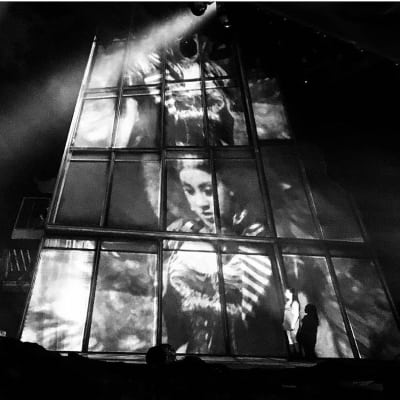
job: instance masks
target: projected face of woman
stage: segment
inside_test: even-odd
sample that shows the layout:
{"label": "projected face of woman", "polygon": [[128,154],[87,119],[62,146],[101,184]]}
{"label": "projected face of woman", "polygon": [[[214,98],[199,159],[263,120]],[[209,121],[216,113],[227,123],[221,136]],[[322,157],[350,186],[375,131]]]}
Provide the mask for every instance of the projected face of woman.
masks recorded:
{"label": "projected face of woman", "polygon": [[[179,175],[185,195],[192,211],[196,213],[201,220],[210,231],[214,231],[215,222],[212,183],[212,178],[210,173],[198,168],[187,167],[182,169]],[[220,210],[221,219],[227,218],[230,214],[232,207],[232,194],[225,185],[221,183],[218,186],[218,195]]]}

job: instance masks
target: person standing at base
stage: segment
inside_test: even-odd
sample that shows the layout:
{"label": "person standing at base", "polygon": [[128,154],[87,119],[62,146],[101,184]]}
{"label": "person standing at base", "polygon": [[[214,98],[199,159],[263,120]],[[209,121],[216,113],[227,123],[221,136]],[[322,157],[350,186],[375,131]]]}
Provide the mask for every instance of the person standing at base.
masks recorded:
{"label": "person standing at base", "polygon": [[301,326],[297,334],[297,339],[301,349],[304,355],[307,360],[315,360],[317,357],[315,351],[315,347],[317,339],[317,335],[319,322],[317,310],[315,305],[311,304],[307,304],[304,310],[305,314],[301,322]]}
{"label": "person standing at base", "polygon": [[284,293],[285,299],[285,306],[284,313],[283,322],[282,326],[286,333],[289,346],[290,357],[296,357],[300,355],[299,348],[296,337],[299,327],[300,307],[299,303],[295,289],[291,288],[287,288]]}

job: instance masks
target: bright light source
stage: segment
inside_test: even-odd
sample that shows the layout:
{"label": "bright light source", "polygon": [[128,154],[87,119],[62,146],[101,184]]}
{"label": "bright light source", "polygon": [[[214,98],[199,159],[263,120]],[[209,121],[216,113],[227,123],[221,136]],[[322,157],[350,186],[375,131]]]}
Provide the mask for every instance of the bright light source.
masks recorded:
{"label": "bright light source", "polygon": [[206,2],[195,2],[191,4],[190,9],[191,11],[195,16],[199,16],[203,15],[207,8],[210,3]]}

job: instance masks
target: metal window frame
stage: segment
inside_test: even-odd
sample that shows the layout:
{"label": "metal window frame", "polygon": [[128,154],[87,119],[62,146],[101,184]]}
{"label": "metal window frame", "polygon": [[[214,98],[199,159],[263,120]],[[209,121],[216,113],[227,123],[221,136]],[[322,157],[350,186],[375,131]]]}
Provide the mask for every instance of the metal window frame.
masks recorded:
{"label": "metal window frame", "polygon": [[[99,264],[101,241],[107,238],[118,240],[152,239],[158,242],[157,259],[157,296],[156,345],[162,342],[163,240],[188,240],[212,242],[215,246],[217,255],[220,298],[222,305],[222,313],[226,355],[232,355],[226,306],[221,247],[224,241],[262,245],[270,249],[268,253],[277,284],[279,305],[284,310],[284,291],[287,286],[287,281],[283,258],[283,245],[293,243],[318,246],[326,262],[354,357],[360,358],[359,351],[339,287],[331,257],[331,246],[365,248],[367,258],[369,253],[399,328],[400,319],[374,253],[356,207],[351,205],[364,240],[362,244],[345,241],[326,239],[319,219],[312,191],[307,178],[307,174],[298,150],[298,145],[287,110],[285,97],[278,75],[276,79],[278,84],[291,138],[267,140],[263,145],[270,146],[284,143],[289,146],[295,157],[299,173],[318,238],[313,239],[281,238],[277,234],[270,194],[261,153],[261,142],[258,137],[246,72],[243,61],[239,37],[233,37],[233,43],[229,44],[232,50],[233,75],[221,77],[221,79],[232,79],[240,90],[247,130],[248,145],[216,146],[211,140],[209,133],[207,102],[207,83],[216,77],[206,77],[204,69],[204,53],[200,54],[200,79],[190,79],[183,82],[199,82],[203,115],[203,130],[205,145],[201,147],[180,146],[175,147],[167,145],[165,125],[165,96],[168,84],[181,82],[167,80],[167,54],[163,51],[161,55],[161,83],[140,86],[160,88],[160,126],[158,148],[115,148],[115,142],[122,101],[132,87],[124,87],[124,80],[132,37],[118,40],[125,43],[124,55],[117,88],[88,88],[90,76],[94,66],[98,40],[93,42],[74,112],[45,228],[48,235],[60,235],[64,237],[90,237],[97,241],[83,341],[82,352],[88,352],[88,347]],[[216,232],[208,234],[194,234],[167,231],[167,162],[171,150],[182,154],[192,151],[199,152],[204,151],[208,156],[212,178],[212,184],[214,199],[214,211]],[[116,158],[119,153],[155,153],[160,155],[159,219],[158,230],[153,231],[110,228],[106,226],[110,203]],[[254,163],[270,235],[266,237],[234,236],[221,234],[221,220],[218,196],[218,185],[215,167],[215,160],[220,158],[219,153],[233,154],[240,148],[248,151]],[[68,226],[57,224],[56,219],[70,163],[77,159],[72,157],[81,154],[83,160],[89,161],[84,152],[103,153],[108,155],[108,171],[107,182],[99,226]],[[110,148],[75,148],[73,144],[85,98],[105,98],[110,96],[117,97]],[[20,328],[21,336],[34,284],[33,283],[29,294]],[[43,238],[37,256],[33,281],[35,282],[37,270],[44,242]],[[309,251],[297,254],[311,255]]]}

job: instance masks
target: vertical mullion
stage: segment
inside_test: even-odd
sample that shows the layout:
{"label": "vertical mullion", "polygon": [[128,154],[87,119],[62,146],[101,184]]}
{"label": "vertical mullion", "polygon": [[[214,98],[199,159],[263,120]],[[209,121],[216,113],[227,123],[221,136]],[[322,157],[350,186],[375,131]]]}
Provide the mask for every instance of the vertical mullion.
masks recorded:
{"label": "vertical mullion", "polygon": [[[207,107],[205,83],[204,72],[204,53],[201,49],[200,62],[201,101],[203,112],[203,129],[206,147],[208,151],[209,163],[212,181],[213,201],[213,207],[216,233],[221,233],[221,220],[219,208],[217,181],[214,158],[214,146],[216,145],[215,138],[210,138],[208,122],[208,111]],[[232,353],[228,318],[225,291],[225,287],[223,273],[223,266],[221,252],[221,247],[218,243],[216,247],[217,257],[218,279],[218,286],[221,308],[221,313],[223,336],[226,354],[231,355]]]}
{"label": "vertical mullion", "polygon": [[[167,200],[166,202],[167,192],[167,181],[166,183],[167,176],[166,171],[167,167],[166,160],[166,146],[165,123],[165,100],[166,78],[166,55],[164,51],[162,53],[161,73],[160,104],[160,135],[158,144],[161,150],[161,165],[159,201],[159,206],[160,214],[158,224],[160,231],[166,230]],[[157,294],[156,344],[158,345],[162,343],[162,314],[163,272],[163,240],[159,239],[157,243],[158,244],[157,255]]]}
{"label": "vertical mullion", "polygon": [[162,231],[166,229],[166,216],[167,212],[166,207],[166,188],[167,184],[166,179],[167,178],[166,171],[166,149],[165,120],[165,100],[166,78],[166,56],[164,51],[162,55],[161,74],[161,79],[160,108],[161,106],[160,115],[160,133],[159,144],[161,151],[161,177],[159,199],[160,216],[159,219],[159,230]]}
{"label": "vertical mullion", "polygon": [[205,138],[206,145],[206,149],[208,150],[209,163],[211,174],[212,179],[213,201],[213,207],[215,224],[216,232],[217,234],[221,232],[221,224],[219,208],[217,184],[218,184],[216,176],[214,157],[214,152],[213,145],[215,145],[215,141],[211,141],[209,136],[208,123],[208,119],[206,99],[206,95],[204,75],[204,61],[203,57],[204,55],[202,50],[200,58],[201,99],[203,111],[203,130]]}
{"label": "vertical mullion", "polygon": [[111,157],[108,162],[109,162],[109,167],[107,180],[106,184],[105,199],[104,197],[103,207],[100,219],[100,227],[104,227],[105,224],[107,220],[108,215],[109,205],[111,194],[111,189],[113,178],[114,169],[115,163],[115,152],[111,150]]}
{"label": "vertical mullion", "polygon": [[282,289],[279,298],[283,310],[284,300],[283,295],[286,283],[285,279],[284,266],[283,260],[280,249],[277,244],[277,233],[273,213],[272,205],[262,159],[257,133],[253,110],[251,102],[250,90],[249,90],[247,77],[242,60],[241,50],[238,42],[236,40],[236,56],[239,72],[240,79],[239,80],[241,86],[244,99],[244,103],[245,109],[248,119],[250,135],[250,139],[253,146],[258,178],[262,195],[264,202],[264,210],[266,211],[269,227],[275,241],[273,245],[273,253],[275,260],[274,265],[276,265],[280,284]]}
{"label": "vertical mullion", "polygon": [[257,169],[258,178],[262,195],[264,202],[264,209],[266,212],[269,226],[274,238],[277,238],[277,234],[276,230],[268,187],[268,186],[263,166],[257,134],[256,127],[248,84],[247,78],[243,64],[241,50],[237,41],[236,42],[236,56],[239,72],[240,79],[239,80],[242,91],[242,98],[244,98],[244,104],[250,131],[250,140],[253,146],[254,155]]}
{"label": "vertical mullion", "polygon": [[92,320],[94,304],[95,294],[96,290],[100,256],[101,246],[101,242],[99,239],[96,243],[95,253],[92,270],[92,274],[90,286],[88,306],[86,317],[82,346],[82,352],[88,352],[88,347]]}
{"label": "vertical mullion", "polygon": [[163,274],[163,240],[159,239],[157,243],[158,247],[157,252],[157,295],[156,293],[157,299],[157,306],[156,339],[156,345],[160,345],[162,342],[162,308],[163,278],[162,280]]}
{"label": "vertical mullion", "polygon": [[120,113],[123,94],[124,76],[128,60],[129,46],[129,40],[126,40],[125,49],[123,60],[120,72],[120,77],[118,87],[118,91],[115,109],[113,128],[111,136],[111,157],[109,161],[109,167],[107,183],[105,195],[105,199],[103,204],[103,208],[100,220],[100,227],[104,226],[108,217],[109,205],[111,194],[111,187],[113,179],[114,168],[115,162],[115,147],[114,149],[116,133],[119,122]]}
{"label": "vertical mullion", "polygon": [[[275,277],[275,281],[278,280],[281,289],[278,293],[278,299],[281,312],[282,316],[284,312],[285,303],[284,294],[286,288],[288,287],[287,282],[287,278],[285,266],[283,257],[281,249],[279,245],[275,242],[272,247],[273,249],[273,257],[271,257],[271,263],[273,271],[277,274],[277,280]],[[287,354],[291,354],[288,345],[287,337],[285,333],[282,328],[282,335],[285,343],[287,347]],[[272,281],[275,274],[273,272]]]}
{"label": "vertical mullion", "polygon": [[316,229],[319,236],[322,240],[326,239],[321,224],[319,220],[316,206],[313,194],[307,176],[306,170],[304,165],[302,161],[299,156],[297,148],[297,144],[294,139],[294,151],[296,160],[299,167],[300,173],[301,181],[305,190],[307,201],[309,205],[311,211],[311,215]]}
{"label": "vertical mullion", "polygon": [[334,267],[328,248],[326,244],[324,244],[325,260],[326,258],[328,268],[331,278],[333,286],[338,302],[342,317],[344,322],[345,328],[350,344],[354,357],[358,359],[361,358],[357,342],[356,341],[353,329],[349,320],[346,308],[345,309],[343,298],[341,294],[338,281]]}
{"label": "vertical mullion", "polygon": [[227,308],[225,286],[223,272],[223,266],[221,252],[221,246],[218,244],[216,249],[217,253],[218,277],[218,286],[220,299],[221,309],[221,317],[223,324],[222,324],[224,343],[225,341],[225,351],[227,355],[232,355],[232,350],[230,333],[229,326]]}
{"label": "vertical mullion", "polygon": [[46,218],[45,226],[51,223],[55,223],[57,213],[60,201],[70,154],[69,152],[73,137],[75,133],[82,109],[84,94],[89,77],[89,73],[93,63],[95,51],[97,44],[94,40],[93,42],[88,61],[85,70],[82,82],[75,107],[73,116],[69,130],[68,136],[63,155],[59,171],[57,177],[49,209],[49,212]]}

